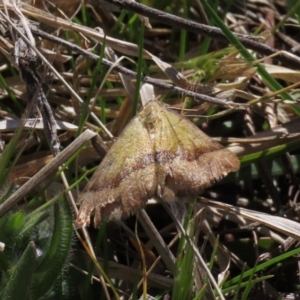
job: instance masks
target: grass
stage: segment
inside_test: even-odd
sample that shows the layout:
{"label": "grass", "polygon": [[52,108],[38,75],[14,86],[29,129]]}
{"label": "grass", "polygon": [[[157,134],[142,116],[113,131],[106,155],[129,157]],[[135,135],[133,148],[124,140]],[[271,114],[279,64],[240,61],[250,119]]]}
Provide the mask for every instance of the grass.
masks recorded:
{"label": "grass", "polygon": [[[280,6],[273,0],[254,8],[249,1],[228,1],[224,6],[222,1],[140,1],[145,5],[198,23],[202,20],[221,29],[225,42],[210,30],[203,34],[185,27],[183,20],[178,26],[171,25],[170,21],[149,18],[150,25],[131,8],[119,11],[106,2],[100,4],[92,1],[84,7],[77,1],[50,5],[47,10],[40,2],[20,5],[25,19],[39,21],[38,27],[49,34],[50,39],[35,36],[37,47],[45,55],[48,65],[38,60],[38,70],[48,88],[44,88],[56,119],[64,122],[64,128],[58,131],[61,144],[61,153],[53,160],[43,130],[23,127],[30,115],[26,107],[25,87],[13,62],[14,41],[8,33],[1,41],[1,144],[4,148],[0,158],[0,242],[6,246],[0,254],[0,299],[142,299],[214,299],[284,299],[286,295],[298,292],[298,243],[300,239],[298,219],[299,184],[299,123],[298,84],[300,76],[297,58],[288,64],[283,58],[296,56],[291,49],[296,45],[298,20],[290,3],[288,7]],[[194,205],[172,204],[170,212],[157,202],[149,201],[146,210],[123,221],[102,223],[99,229],[77,230],[73,224],[77,213],[76,199],[108,149],[130,120],[141,108],[140,89],[147,80],[146,75],[153,81],[155,98],[182,113],[208,134],[238,155],[242,164],[239,172],[231,174],[205,191]],[[190,91],[229,101],[232,106],[226,107],[187,96]],[[263,38],[255,36],[265,30],[271,31],[271,37],[261,43],[278,50],[278,55],[267,57],[259,46]],[[99,56],[96,60],[67,45],[50,40],[54,36]],[[116,69],[111,71],[103,62],[105,58],[136,73],[124,75]],[[255,51],[238,37],[240,33],[251,36],[256,46]],[[9,32],[10,25],[3,15],[3,28]],[[174,92],[172,85],[182,88],[182,93]],[[284,35],[285,40],[275,33],[275,28]],[[14,11],[13,7],[8,2],[7,11]],[[49,71],[51,65],[59,74]],[[172,84],[162,89],[162,83]],[[181,223],[185,231],[179,230]]]}

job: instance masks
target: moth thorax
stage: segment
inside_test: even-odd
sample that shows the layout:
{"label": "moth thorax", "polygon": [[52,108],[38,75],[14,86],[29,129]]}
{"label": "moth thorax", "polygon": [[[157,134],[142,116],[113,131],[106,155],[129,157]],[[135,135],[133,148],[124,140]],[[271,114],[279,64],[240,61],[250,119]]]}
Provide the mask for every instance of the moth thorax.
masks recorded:
{"label": "moth thorax", "polygon": [[149,110],[147,113],[142,116],[141,120],[143,123],[145,127],[150,133],[154,131],[157,131],[159,120],[159,118],[158,118],[153,110]]}

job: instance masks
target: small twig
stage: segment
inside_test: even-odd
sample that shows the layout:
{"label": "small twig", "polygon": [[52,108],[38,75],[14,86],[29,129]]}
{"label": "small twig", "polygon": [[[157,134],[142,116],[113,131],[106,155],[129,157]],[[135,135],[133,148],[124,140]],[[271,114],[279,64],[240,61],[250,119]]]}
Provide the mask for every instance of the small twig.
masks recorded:
{"label": "small twig", "polygon": [[[228,40],[220,29],[215,27],[202,24],[173,15],[160,10],[155,9],[131,0],[104,0],[105,2],[109,2],[114,4],[122,8],[142,15],[159,21],[166,24],[182,29],[185,29],[195,33],[210,37],[217,40],[228,42]],[[254,37],[237,34],[235,33],[236,38],[248,48],[257,52],[264,55],[271,55],[280,51],[270,47],[266,45],[256,41],[257,37]],[[291,68],[294,69],[300,68],[300,60],[295,56],[288,55],[287,53],[282,52],[276,57],[277,59]]]}
{"label": "small twig", "polygon": [[78,138],[73,142],[66,148],[48,164],[40,170],[37,174],[32,177],[14,193],[3,203],[0,206],[0,217],[4,215],[7,211],[20,202],[28,192],[45,180],[57,170],[63,163],[81,147],[89,140],[97,134],[89,130],[87,130],[81,134],[79,138]]}
{"label": "small twig", "polygon": [[211,273],[204,260],[199,252],[199,251],[181,224],[174,215],[168,205],[168,204],[163,201],[159,201],[172,219],[176,225],[181,234],[182,234],[189,245],[192,249],[195,255],[199,261],[201,265],[209,279],[213,287],[214,287],[220,298],[220,299],[225,300],[220,288]]}
{"label": "small twig", "polygon": [[149,217],[145,211],[146,210],[141,210],[137,216],[138,219],[148,236],[157,250],[158,252],[161,256],[164,262],[171,274],[175,276],[175,262],[176,260],[174,256],[170,250],[167,246],[165,242],[154,226]]}
{"label": "small twig", "polygon": [[[230,108],[241,108],[242,104],[233,103],[228,101],[227,99],[217,98],[194,92],[190,90],[179,87],[175,85],[166,83],[148,76],[142,76],[142,80],[144,83],[148,83],[160,88],[165,89],[171,90],[173,92],[188,96],[199,100],[212,103]],[[36,28],[32,28],[32,33],[35,35],[54,42],[69,48],[74,51],[92,60],[98,61],[101,57],[83,49],[78,46],[71,43],[58,37],[51,35]],[[136,78],[137,74],[133,71],[121,66],[114,66],[114,63],[102,57],[102,65],[109,67],[113,67],[116,71],[124,74],[132,78]]]}
{"label": "small twig", "polygon": [[[56,126],[56,122],[46,96],[43,90],[42,85],[42,80],[36,69],[36,56],[31,56],[30,53],[32,53],[31,49],[27,47],[26,42],[25,44],[21,37],[17,37],[16,42],[16,49],[18,49],[15,54],[21,74],[21,77],[26,86],[27,96],[28,101],[27,104],[28,109],[32,108],[35,112],[37,106],[42,116],[46,138],[49,144],[52,153],[55,157],[59,152],[59,148],[60,144],[57,135]],[[19,51],[25,51],[28,55],[23,57],[19,57],[20,53]]]}
{"label": "small twig", "polygon": [[[15,38],[14,56],[16,65],[19,67],[21,80],[26,84],[27,100],[27,110],[37,111],[37,108],[42,116],[45,135],[50,147],[51,151],[54,156],[58,156],[60,144],[57,134],[56,127],[56,122],[46,96],[43,90],[43,86],[42,79],[38,73],[37,68],[37,56],[35,52],[23,39],[18,32],[14,30]],[[30,41],[35,45],[35,42],[31,33],[29,27],[21,13],[19,16],[22,23],[18,23],[18,29],[24,34],[26,33],[29,37]],[[32,111],[28,112],[32,115]]]}
{"label": "small twig", "polygon": [[[49,69],[56,75],[70,92],[86,110],[90,114],[93,119],[104,131],[108,136],[112,138],[113,137],[111,134],[104,125],[97,117],[89,108],[73,89],[71,87],[67,82],[60,74],[48,61],[35,46],[31,44],[29,40],[9,18],[0,10],[0,14],[8,23],[13,29],[19,33],[19,34],[27,44],[31,47],[44,63],[48,65]],[[33,28],[31,28],[32,34],[33,32]]]}

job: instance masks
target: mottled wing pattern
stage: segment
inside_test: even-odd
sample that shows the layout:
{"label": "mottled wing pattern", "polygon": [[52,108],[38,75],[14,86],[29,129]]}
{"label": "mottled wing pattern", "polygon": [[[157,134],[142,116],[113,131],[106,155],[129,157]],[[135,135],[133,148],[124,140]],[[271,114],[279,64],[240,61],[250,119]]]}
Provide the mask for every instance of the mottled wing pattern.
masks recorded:
{"label": "mottled wing pattern", "polygon": [[79,202],[81,205],[77,219],[75,224],[79,227],[88,225],[90,221],[90,216],[94,211],[94,226],[98,225],[101,221],[109,219],[118,219],[126,217],[137,210],[144,206],[147,200],[153,196],[156,190],[157,182],[156,184],[154,165],[153,146],[150,141],[147,131],[136,116],[127,126],[112,146],[86,186],[79,196]]}
{"label": "mottled wing pattern", "polygon": [[192,123],[180,115],[167,110],[155,101],[151,101],[143,109],[128,125],[111,148],[85,188],[79,196],[79,201],[81,205],[76,223],[77,227],[88,225],[90,221],[90,216],[94,211],[94,224],[99,225],[102,220],[123,218],[143,207],[149,198],[157,196],[167,201],[171,201],[195,194],[230,172],[238,171],[239,167],[239,161],[235,154],[226,149],[206,135]]}
{"label": "mottled wing pattern", "polygon": [[168,111],[156,103],[157,115],[160,115],[160,131],[156,132],[154,151],[157,168],[156,171],[158,175],[158,190],[162,199],[169,201],[195,194],[202,190],[227,174],[238,170],[240,165],[239,161],[236,155],[214,141],[191,122],[174,112]]}

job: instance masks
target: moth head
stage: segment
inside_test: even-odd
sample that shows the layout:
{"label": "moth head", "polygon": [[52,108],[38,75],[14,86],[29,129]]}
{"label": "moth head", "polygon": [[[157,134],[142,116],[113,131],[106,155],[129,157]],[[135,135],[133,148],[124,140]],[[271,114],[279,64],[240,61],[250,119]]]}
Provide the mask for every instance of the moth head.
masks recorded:
{"label": "moth head", "polygon": [[151,105],[151,102],[149,106],[149,104],[145,106],[139,115],[140,120],[148,130],[149,131],[153,131],[158,128],[158,125],[160,121],[159,114],[158,106],[154,105]]}

